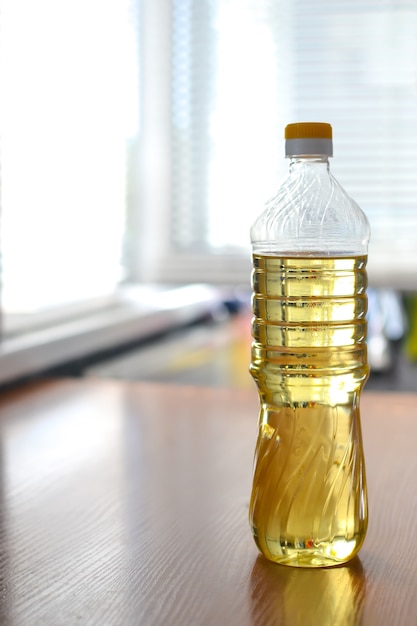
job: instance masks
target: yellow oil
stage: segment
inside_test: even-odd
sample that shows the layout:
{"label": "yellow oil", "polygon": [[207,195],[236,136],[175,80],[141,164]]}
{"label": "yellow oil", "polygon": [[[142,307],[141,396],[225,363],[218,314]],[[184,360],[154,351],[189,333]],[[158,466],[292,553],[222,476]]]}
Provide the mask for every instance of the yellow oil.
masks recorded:
{"label": "yellow oil", "polygon": [[367,496],[359,408],[360,393],[368,376],[366,345],[367,278],[366,273],[366,257],[278,257],[253,255],[253,333],[251,373],[258,386],[261,406],[250,509],[250,520],[256,544],[262,553],[272,561],[303,567],[328,566],[346,562],[356,554],[363,542],[367,526]]}

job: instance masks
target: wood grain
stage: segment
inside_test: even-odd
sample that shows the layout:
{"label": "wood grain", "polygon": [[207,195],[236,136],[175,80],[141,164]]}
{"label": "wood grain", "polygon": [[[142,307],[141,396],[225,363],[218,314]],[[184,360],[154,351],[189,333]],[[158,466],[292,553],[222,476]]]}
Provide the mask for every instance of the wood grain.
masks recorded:
{"label": "wood grain", "polygon": [[324,570],[298,570],[270,564],[259,556],[250,534],[247,517],[258,406],[255,390],[229,390],[89,380],[46,381],[7,393],[0,398],[1,469],[0,496],[0,625],[74,624],[99,625],[270,625],[415,625],[417,621],[417,552],[415,539],[417,512],[415,481],[417,474],[417,395],[364,393],[361,407],[370,499],[370,523],[367,538],[359,556],[349,566]]}

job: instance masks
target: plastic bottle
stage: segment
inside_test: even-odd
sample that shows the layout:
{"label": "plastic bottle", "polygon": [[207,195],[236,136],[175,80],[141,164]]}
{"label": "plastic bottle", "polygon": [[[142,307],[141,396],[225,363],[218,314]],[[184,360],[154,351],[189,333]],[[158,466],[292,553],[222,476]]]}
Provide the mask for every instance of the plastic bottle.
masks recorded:
{"label": "plastic bottle", "polygon": [[286,156],[290,158],[289,176],[255,222],[251,230],[253,257],[253,339],[250,371],[257,385],[260,398],[260,413],[250,510],[250,523],[258,549],[271,561],[299,567],[318,567],[335,565],[348,561],[358,552],[364,540],[367,527],[367,496],[359,408],[360,393],[369,375],[366,346],[367,278],[366,269],[369,226],[365,215],[330,173],[328,157],[332,156],[332,127],[323,123],[299,123],[286,126]]}

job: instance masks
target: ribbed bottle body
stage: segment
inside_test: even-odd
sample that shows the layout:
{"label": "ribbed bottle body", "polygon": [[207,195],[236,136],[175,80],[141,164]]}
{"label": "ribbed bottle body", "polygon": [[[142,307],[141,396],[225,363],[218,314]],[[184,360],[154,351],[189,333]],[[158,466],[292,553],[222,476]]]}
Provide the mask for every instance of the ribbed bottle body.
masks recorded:
{"label": "ribbed bottle body", "polygon": [[256,543],[263,554],[271,560],[297,566],[328,566],[347,561],[357,553],[364,539],[367,525],[367,497],[359,409],[359,395],[368,376],[366,348],[367,277],[366,272],[366,256],[321,256],[320,255],[253,255],[253,333],[251,373],[258,387],[261,405],[250,510],[250,520]]}

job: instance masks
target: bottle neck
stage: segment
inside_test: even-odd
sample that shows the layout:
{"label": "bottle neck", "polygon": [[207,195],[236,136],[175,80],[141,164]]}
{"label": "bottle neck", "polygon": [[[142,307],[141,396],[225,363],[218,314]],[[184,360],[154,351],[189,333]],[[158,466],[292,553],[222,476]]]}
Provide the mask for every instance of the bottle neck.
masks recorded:
{"label": "bottle neck", "polygon": [[289,169],[290,173],[296,172],[303,168],[308,167],[317,170],[325,172],[329,172],[329,159],[327,155],[319,155],[297,156],[292,155],[288,157],[290,160]]}

